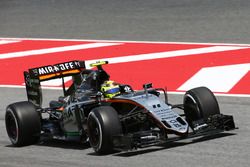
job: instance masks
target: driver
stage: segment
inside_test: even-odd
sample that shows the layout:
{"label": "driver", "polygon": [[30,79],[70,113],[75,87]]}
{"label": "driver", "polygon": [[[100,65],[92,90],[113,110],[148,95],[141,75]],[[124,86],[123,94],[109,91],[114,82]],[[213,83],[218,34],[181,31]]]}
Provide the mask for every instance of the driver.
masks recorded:
{"label": "driver", "polygon": [[120,85],[117,83],[113,81],[109,80],[108,81],[104,81],[104,82],[101,86],[101,91],[103,94],[105,98],[113,98],[115,96],[120,94],[121,93],[120,90]]}

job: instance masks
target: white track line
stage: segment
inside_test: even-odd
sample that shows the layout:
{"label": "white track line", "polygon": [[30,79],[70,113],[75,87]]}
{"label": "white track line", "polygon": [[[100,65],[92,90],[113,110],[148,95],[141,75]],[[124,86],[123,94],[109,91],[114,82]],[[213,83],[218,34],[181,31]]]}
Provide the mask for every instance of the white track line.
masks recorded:
{"label": "white track line", "polygon": [[184,42],[168,41],[170,42],[160,41],[135,41],[117,40],[102,40],[84,39],[66,39],[60,38],[62,39],[54,38],[56,39],[48,38],[3,38],[5,37],[1,38],[0,36],[0,39],[13,40],[40,40],[57,41],[74,41],[91,42],[111,42],[128,43],[138,43],[161,44],[183,44],[200,45],[215,45],[232,46],[230,45],[237,46],[246,46],[250,47],[250,44],[246,44],[228,43],[209,43],[203,42],[205,43],[199,42],[187,42],[189,41]]}
{"label": "white track line", "polygon": [[[216,52],[226,51],[233,50],[243,49],[246,47],[227,46],[214,46],[210,47],[194,49],[190,49],[174,51],[170,51],[157,53],[144,54],[136,55],[126,56],[111,58],[105,58],[100,60],[109,61],[110,64],[128,62],[138,61],[147,60],[156,59],[173,57],[182,56],[187,56],[197,54],[207,53]],[[61,84],[61,80],[50,80],[52,81],[48,81],[43,85],[50,86],[60,86]],[[87,70],[91,68],[89,64],[94,63],[100,59],[97,60],[91,60],[85,61],[86,66]]]}
{"label": "white track line", "polygon": [[18,40],[5,40],[4,38],[2,41],[0,37],[0,45],[13,43],[22,42]]}
{"label": "white track line", "polygon": [[[135,43],[152,43],[175,44],[189,44],[212,45],[223,45],[221,46],[216,46],[203,48],[174,51],[147,54],[135,55],[112,58],[101,59],[104,60],[108,60],[111,64],[113,63],[117,63],[137,61],[164,58],[189,55],[208,53],[224,51],[243,49],[249,48],[250,44],[241,44],[219,43],[205,43],[183,42],[165,42],[143,41],[129,41],[99,40],[95,40],[67,39],[56,39],[34,38],[0,38],[0,39],[4,39],[1,44],[5,44],[12,43],[14,39],[15,40],[56,40],[61,41],[65,40],[70,41],[83,41],[100,42],[104,43],[109,42],[120,42],[124,43],[125,42],[130,43],[128,42]],[[23,52],[18,52],[14,53],[13,57],[28,56],[31,52],[34,55],[50,53],[68,51],[70,50],[60,50],[63,48],[67,49],[64,47],[58,47],[59,50],[52,50],[56,48],[42,49],[38,50],[38,52],[27,51]],[[216,95],[221,96],[245,97],[250,97],[250,95],[240,94],[230,94],[216,93]],[[24,86],[10,85],[0,85],[0,87],[20,88],[24,88]],[[120,45],[121,44],[115,43],[108,43],[106,46]],[[85,62],[87,65],[93,62],[98,61],[96,60],[90,60]],[[43,88],[52,89],[59,89],[61,88],[55,87],[47,87],[43,86]],[[0,54],[0,59],[3,59],[5,55],[9,59],[8,55],[4,54]],[[171,94],[183,94],[183,92],[168,92]],[[78,46],[80,47],[80,45],[72,45],[76,47],[75,49],[71,48],[71,49],[76,50],[80,50],[76,48]],[[88,49],[86,48],[80,48],[82,49]],[[101,46],[96,46],[99,47],[103,47]],[[93,47],[88,47],[91,48],[95,48]],[[4,40],[7,42],[3,42]],[[9,41],[8,43],[7,41],[8,39]],[[84,44],[82,45],[86,45],[88,44]],[[47,50],[48,52],[45,51]]]}
{"label": "white track line", "polygon": [[110,58],[104,58],[100,59],[92,60],[85,61],[86,65],[86,68],[90,68],[90,64],[100,60],[107,61],[109,61],[109,64],[120,63],[124,63],[137,61],[150,60],[164,58],[176,57],[183,56],[191,56],[189,55],[212,53],[216,52],[229,51],[233,50],[246,49],[250,47],[229,46],[210,46],[212,47],[199,48],[191,49],[179,50],[162,52],[145,54],[135,55],[126,56]]}
{"label": "white track line", "polygon": [[77,50],[88,49],[92,48],[105,47],[109,46],[122,45],[122,43],[91,43],[89,44],[84,44],[68,46],[60,47],[48,48],[44,49],[32,50],[16,52],[12,53],[8,53],[0,54],[0,59],[14,58],[19,57],[29,56],[45,54],[52,53],[61,52]]}
{"label": "white track line", "polygon": [[[119,63],[128,62],[139,61],[155,59],[165,58],[181,56],[187,56],[197,54],[207,53],[216,52],[227,51],[232,50],[245,49],[245,47],[227,46],[214,46],[210,47],[202,48],[190,49],[174,51],[171,51],[155,53],[146,54],[134,55],[118,57],[111,58],[107,58],[95,60],[89,60],[85,61],[86,67],[88,69],[92,68],[90,66],[91,63],[94,63],[99,60],[109,61],[109,64]],[[44,84],[42,81],[42,85],[47,86],[61,86],[62,83],[60,79],[54,79],[56,80],[52,80],[46,81]]]}
{"label": "white track line", "polygon": [[201,86],[205,86],[212,90],[214,92],[229,92],[250,70],[250,63],[245,63],[247,64],[240,64],[221,66],[209,67],[203,68],[199,71],[176,90],[183,91],[188,90],[197,87]]}

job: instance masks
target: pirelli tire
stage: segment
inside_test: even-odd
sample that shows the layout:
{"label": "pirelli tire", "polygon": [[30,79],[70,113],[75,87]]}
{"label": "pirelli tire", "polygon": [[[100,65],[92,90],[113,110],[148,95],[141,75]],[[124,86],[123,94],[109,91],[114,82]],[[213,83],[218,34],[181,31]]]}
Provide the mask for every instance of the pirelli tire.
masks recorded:
{"label": "pirelli tire", "polygon": [[190,125],[193,121],[197,121],[203,119],[203,120],[207,120],[210,116],[218,114],[220,114],[220,111],[219,106],[217,100],[212,91],[205,87],[197,87],[186,92],[184,96],[184,110],[186,118],[186,119]]}
{"label": "pirelli tire", "polygon": [[112,138],[115,135],[121,134],[122,133],[122,129],[120,121],[117,112],[113,107],[109,106],[102,106],[100,107],[94,108],[90,113],[88,117],[87,123],[88,129],[89,141],[91,146],[97,154],[105,154],[112,153],[114,150]]}
{"label": "pirelli tire", "polygon": [[14,146],[21,146],[30,145],[35,143],[39,141],[41,130],[41,118],[39,114],[36,110],[36,107],[31,102],[25,101],[23,102],[19,102],[11,104],[6,108],[5,121],[5,122],[7,133],[11,141]]}

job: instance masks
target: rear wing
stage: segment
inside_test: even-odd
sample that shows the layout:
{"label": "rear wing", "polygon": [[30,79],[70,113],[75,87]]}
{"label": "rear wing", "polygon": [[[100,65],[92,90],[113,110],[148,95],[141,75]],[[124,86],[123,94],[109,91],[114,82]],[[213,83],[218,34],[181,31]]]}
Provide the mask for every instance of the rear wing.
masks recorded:
{"label": "rear wing", "polygon": [[28,71],[24,71],[24,76],[28,100],[38,106],[42,106],[42,95],[41,86],[40,82],[58,78],[62,78],[62,83],[64,92],[65,95],[65,89],[64,80],[63,78],[69,76],[73,76],[79,74],[84,70],[85,70],[85,62],[83,61],[68,61],[70,62],[66,62],[53,65],[43,66],[35,68],[29,69]]}

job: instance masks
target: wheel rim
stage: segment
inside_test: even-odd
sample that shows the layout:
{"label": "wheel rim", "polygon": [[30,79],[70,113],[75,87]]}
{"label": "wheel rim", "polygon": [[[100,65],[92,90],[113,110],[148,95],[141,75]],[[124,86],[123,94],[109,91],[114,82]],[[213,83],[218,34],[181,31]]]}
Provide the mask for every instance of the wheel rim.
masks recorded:
{"label": "wheel rim", "polygon": [[189,122],[192,121],[199,119],[200,119],[201,115],[200,114],[200,110],[196,101],[191,95],[187,94],[185,98],[184,104],[185,110],[184,109],[186,117]]}
{"label": "wheel rim", "polygon": [[12,142],[13,143],[15,144],[18,140],[18,132],[19,134],[18,124],[16,118],[13,113],[12,111],[6,115],[6,126],[7,132],[9,137]]}
{"label": "wheel rim", "polygon": [[98,150],[100,149],[102,141],[102,133],[101,126],[96,116],[92,113],[91,112],[88,123],[89,134],[89,138],[91,146],[95,149]]}

